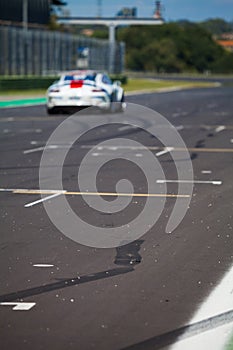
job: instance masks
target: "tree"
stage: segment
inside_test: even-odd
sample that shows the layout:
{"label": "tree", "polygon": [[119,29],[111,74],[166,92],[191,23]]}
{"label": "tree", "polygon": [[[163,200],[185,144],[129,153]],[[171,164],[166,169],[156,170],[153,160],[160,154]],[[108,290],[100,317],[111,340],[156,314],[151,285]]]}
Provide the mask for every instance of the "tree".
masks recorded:
{"label": "tree", "polygon": [[119,29],[118,40],[126,42],[126,65],[128,69],[145,71],[150,70],[160,72],[180,72],[185,71],[200,72],[204,72],[208,70],[217,71],[233,71],[231,62],[232,56],[227,54],[213,39],[211,33],[198,24],[184,21],[180,23],[171,22],[160,26],[138,26],[123,28]]}

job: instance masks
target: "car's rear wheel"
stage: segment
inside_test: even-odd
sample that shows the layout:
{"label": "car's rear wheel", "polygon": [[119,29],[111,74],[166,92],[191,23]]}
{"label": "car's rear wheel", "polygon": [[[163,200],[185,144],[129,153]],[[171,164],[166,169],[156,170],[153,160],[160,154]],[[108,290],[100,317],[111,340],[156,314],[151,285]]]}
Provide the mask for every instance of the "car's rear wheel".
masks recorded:
{"label": "car's rear wheel", "polygon": [[120,101],[117,101],[115,94],[114,93],[111,97],[111,104],[109,110],[112,113],[122,113],[125,109],[125,100],[124,93],[122,96]]}
{"label": "car's rear wheel", "polygon": [[122,111],[123,113],[126,107],[125,98],[124,94],[123,94],[120,102],[119,103],[119,108],[118,112],[122,113]]}
{"label": "car's rear wheel", "polygon": [[56,114],[57,112],[56,108],[54,107],[50,107],[52,108],[47,107],[47,114],[52,115]]}

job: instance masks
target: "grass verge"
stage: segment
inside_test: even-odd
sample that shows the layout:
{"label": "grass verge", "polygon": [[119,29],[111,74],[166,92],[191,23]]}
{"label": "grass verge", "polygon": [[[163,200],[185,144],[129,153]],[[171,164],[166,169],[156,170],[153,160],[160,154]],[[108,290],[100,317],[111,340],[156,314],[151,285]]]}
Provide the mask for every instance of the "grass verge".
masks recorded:
{"label": "grass verge", "polygon": [[[122,84],[122,86],[126,92],[143,91],[156,91],[161,89],[172,88],[200,88],[211,87],[215,86],[215,83],[207,82],[202,82],[198,81],[192,82],[185,81],[163,80],[147,79],[133,78],[128,80],[128,84]],[[1,91],[0,94],[0,101],[7,101],[12,100],[33,98],[40,97],[45,97],[46,90],[42,89],[35,89],[31,90],[23,90]]]}
{"label": "grass verge", "polygon": [[126,92],[130,92],[140,90],[157,90],[165,88],[198,88],[211,87],[216,86],[215,83],[210,82],[194,81],[196,82],[184,81],[165,80],[145,79],[139,79],[135,78],[137,79],[128,79],[128,83],[126,85],[122,85],[124,88]]}

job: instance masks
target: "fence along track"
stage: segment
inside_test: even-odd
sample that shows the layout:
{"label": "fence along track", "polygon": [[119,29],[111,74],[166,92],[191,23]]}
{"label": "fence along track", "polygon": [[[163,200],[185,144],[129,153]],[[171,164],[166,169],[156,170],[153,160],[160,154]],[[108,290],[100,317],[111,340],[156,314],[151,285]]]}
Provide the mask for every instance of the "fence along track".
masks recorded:
{"label": "fence along track", "polygon": [[[7,26],[0,26],[0,75],[51,75],[64,70],[77,69],[78,47],[89,47],[88,69],[109,71],[110,54],[109,43],[107,40],[102,40],[91,38],[87,38],[67,33],[47,31],[40,29],[30,29],[25,32],[22,28],[18,28]],[[119,73],[123,70],[124,52],[124,43],[117,43],[115,47],[114,73]]]}

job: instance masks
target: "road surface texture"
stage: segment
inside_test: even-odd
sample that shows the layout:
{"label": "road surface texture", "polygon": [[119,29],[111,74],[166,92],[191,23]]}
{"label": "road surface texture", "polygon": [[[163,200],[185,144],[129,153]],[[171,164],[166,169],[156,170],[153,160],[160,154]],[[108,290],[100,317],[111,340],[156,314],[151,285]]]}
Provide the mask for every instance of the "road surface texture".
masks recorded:
{"label": "road surface texture", "polygon": [[[144,235],[133,242],[121,247],[108,249],[87,247],[71,240],[61,233],[50,220],[40,200],[41,195],[32,191],[39,188],[39,168],[42,152],[49,137],[58,125],[69,116],[65,115],[47,116],[45,106],[0,109],[0,137],[1,145],[0,170],[1,180],[0,203],[1,217],[0,257],[0,350],[79,349],[83,350],[156,349],[169,348],[186,329],[192,316],[211,291],[216,287],[224,274],[233,264],[232,198],[233,142],[233,87],[219,87],[210,89],[198,89],[164,93],[129,96],[126,101],[149,107],[161,113],[176,127],[189,149],[194,171],[194,187],[190,207],[180,225],[171,234],[164,231],[176,198],[166,198],[165,208],[156,224]],[[69,151],[63,169],[63,184],[66,191],[78,191],[77,176],[79,164],[86,153],[96,144],[113,137],[127,137],[151,148],[154,155],[159,152],[160,143],[140,129],[127,127],[117,124],[117,113],[116,124],[95,130],[89,135],[85,135]],[[119,227],[137,216],[145,203],[146,198],[134,197],[126,211],[119,214],[105,214],[88,208],[81,196],[74,194],[66,197],[73,210],[83,219],[95,226],[104,227]],[[119,179],[127,177],[135,184],[135,192],[146,193],[147,189],[142,172],[122,159],[118,159],[106,165],[101,173],[98,188],[101,192],[115,192],[115,184]],[[166,179],[174,180],[178,177],[169,151],[156,156],[166,175]],[[93,151],[93,162],[98,162],[105,151],[114,158],[116,150],[110,147]],[[177,183],[167,183],[169,193],[177,193]],[[135,150],[135,157],[143,157],[141,150]],[[58,199],[51,195],[50,204],[54,205]],[[51,152],[51,157],[60,149],[55,147]],[[201,324],[196,332],[203,332]],[[212,327],[217,327],[213,320]]]}

